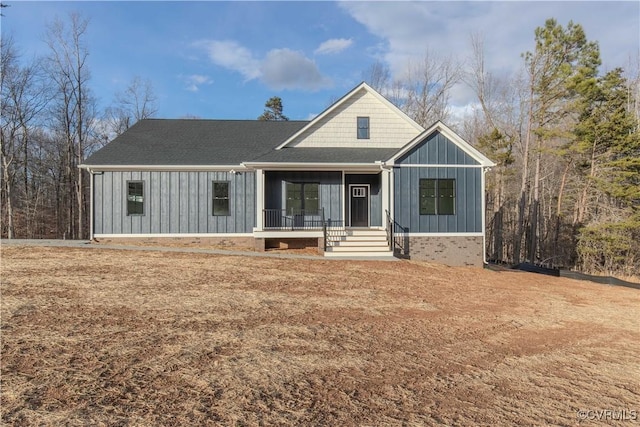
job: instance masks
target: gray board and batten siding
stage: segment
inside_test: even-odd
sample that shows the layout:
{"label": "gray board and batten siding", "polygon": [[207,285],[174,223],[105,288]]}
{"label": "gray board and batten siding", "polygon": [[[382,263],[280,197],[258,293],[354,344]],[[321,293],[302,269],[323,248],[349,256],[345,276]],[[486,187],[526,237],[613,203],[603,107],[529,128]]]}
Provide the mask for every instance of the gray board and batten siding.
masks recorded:
{"label": "gray board and batten siding", "polygon": [[[479,163],[440,133],[435,132],[395,162],[399,167],[394,167],[394,179],[395,221],[409,233],[482,233],[482,168]],[[455,215],[420,215],[419,202],[419,179],[456,179]],[[421,167],[417,165],[431,165],[428,167]],[[413,164],[413,167],[401,167]]]}
{"label": "gray board and batten siding", "polygon": [[417,145],[395,162],[396,164],[409,165],[413,164],[432,165],[479,165],[478,161],[474,159],[443,135],[439,132],[434,132]]}
{"label": "gray board and batten siding", "polygon": [[342,177],[341,172],[314,172],[294,171],[290,172],[286,171],[265,171],[265,209],[285,209],[286,205],[286,194],[285,187],[287,182],[298,183],[319,183],[319,207],[324,210],[325,219],[342,220],[342,206],[341,202],[342,192]]}
{"label": "gray board and batten siding", "polygon": [[[123,171],[104,172],[94,175],[94,235],[125,234],[141,234],[240,233],[251,233],[255,224],[256,181],[254,172],[240,172],[233,174],[229,172],[197,171]],[[144,190],[144,213],[140,215],[127,215],[127,181],[142,181]],[[229,181],[229,216],[213,216],[213,181]]]}

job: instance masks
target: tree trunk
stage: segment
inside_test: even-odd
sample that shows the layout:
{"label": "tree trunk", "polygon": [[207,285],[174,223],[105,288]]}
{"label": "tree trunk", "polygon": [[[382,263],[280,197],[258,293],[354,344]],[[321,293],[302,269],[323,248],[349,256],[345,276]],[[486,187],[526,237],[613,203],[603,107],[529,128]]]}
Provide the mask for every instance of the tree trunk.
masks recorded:
{"label": "tree trunk", "polygon": [[528,249],[528,257],[531,262],[535,262],[537,249],[538,237],[540,201],[540,179],[541,157],[541,138],[538,136],[536,150],[537,150],[536,157],[534,178],[533,199],[533,206],[531,214],[532,214],[530,226],[531,228],[529,236]]}
{"label": "tree trunk", "polygon": [[502,199],[503,184],[502,171],[497,167],[496,174],[496,184],[494,190],[493,228],[493,259],[502,261],[504,256],[503,249],[503,197]]}
{"label": "tree trunk", "polygon": [[534,199],[534,200],[531,206],[531,215],[530,226],[528,234],[528,251],[527,257],[530,262],[535,262],[537,257],[536,255],[537,251],[538,236],[538,226],[540,206],[539,201]]}
{"label": "tree trunk", "polygon": [[526,202],[528,190],[528,174],[529,150],[531,139],[533,115],[533,87],[532,85],[530,96],[531,97],[528,115],[528,120],[523,153],[523,162],[521,178],[521,182],[520,197],[518,207],[518,221],[516,234],[514,240],[514,263],[519,263],[521,258],[521,251],[522,239],[524,231],[524,227],[526,208]]}
{"label": "tree trunk", "polygon": [[76,63],[77,101],[78,105],[77,122],[78,141],[77,144],[77,157],[74,171],[77,175],[77,233],[76,238],[80,240],[83,236],[83,215],[84,211],[83,200],[83,187],[82,172],[76,167],[82,163],[84,143],[84,121],[85,101],[83,84],[82,60],[82,56],[79,50],[79,43],[76,43]]}
{"label": "tree trunk", "polygon": [[7,213],[7,239],[14,239],[14,228],[12,200],[12,189],[9,172],[9,163],[5,155],[3,153],[2,158],[3,174],[3,178],[5,189],[5,205]]}
{"label": "tree trunk", "polygon": [[592,180],[595,176],[596,168],[596,152],[598,139],[594,137],[594,141],[592,145],[592,149],[590,163],[590,169],[588,177],[583,187],[578,206],[577,213],[575,217],[573,225],[582,224],[585,220],[586,215],[588,206],[588,195]]}
{"label": "tree trunk", "polygon": [[569,159],[566,164],[562,175],[560,187],[558,191],[558,195],[556,208],[556,212],[554,232],[553,247],[553,251],[552,255],[554,260],[559,257],[558,251],[560,243],[560,236],[562,217],[562,205],[564,192],[566,184],[566,180],[572,163],[572,159]]}

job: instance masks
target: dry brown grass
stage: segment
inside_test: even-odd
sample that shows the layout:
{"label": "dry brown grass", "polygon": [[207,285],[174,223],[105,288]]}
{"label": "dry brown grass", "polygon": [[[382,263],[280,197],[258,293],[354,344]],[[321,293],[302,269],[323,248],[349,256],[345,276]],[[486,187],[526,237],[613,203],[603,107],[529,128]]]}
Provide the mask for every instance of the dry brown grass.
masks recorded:
{"label": "dry brown grass", "polygon": [[518,272],[498,272],[411,262],[295,260],[97,249],[3,247],[2,252],[2,422],[6,425],[330,425],[577,425],[577,410],[627,409],[640,411],[640,291]]}

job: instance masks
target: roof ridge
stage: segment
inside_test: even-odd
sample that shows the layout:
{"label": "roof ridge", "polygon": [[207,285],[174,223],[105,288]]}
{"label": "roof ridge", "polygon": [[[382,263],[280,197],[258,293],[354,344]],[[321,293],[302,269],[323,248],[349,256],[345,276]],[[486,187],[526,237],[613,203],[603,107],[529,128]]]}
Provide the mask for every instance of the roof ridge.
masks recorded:
{"label": "roof ridge", "polygon": [[263,120],[253,119],[223,119],[197,118],[146,118],[139,121],[180,121],[203,122],[253,122],[276,123],[308,123],[310,120],[298,120],[276,121]]}

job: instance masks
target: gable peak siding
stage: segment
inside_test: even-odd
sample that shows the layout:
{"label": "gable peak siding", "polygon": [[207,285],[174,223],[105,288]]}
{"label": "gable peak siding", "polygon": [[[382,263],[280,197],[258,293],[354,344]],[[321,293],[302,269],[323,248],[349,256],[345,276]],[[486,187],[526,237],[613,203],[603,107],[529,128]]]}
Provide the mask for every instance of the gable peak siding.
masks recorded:
{"label": "gable peak siding", "polygon": [[[288,145],[292,147],[315,147],[400,148],[420,133],[417,129],[382,102],[375,96],[362,88],[337,108],[315,123]],[[369,117],[369,139],[357,139],[357,117]]]}
{"label": "gable peak siding", "polygon": [[480,163],[465,152],[441,133],[439,132],[434,132],[395,162],[396,164],[405,165],[480,165]]}

